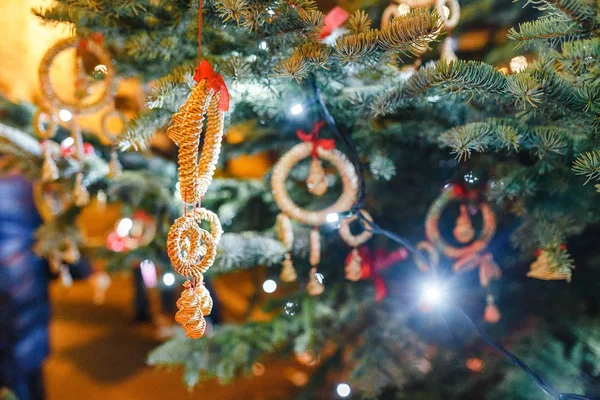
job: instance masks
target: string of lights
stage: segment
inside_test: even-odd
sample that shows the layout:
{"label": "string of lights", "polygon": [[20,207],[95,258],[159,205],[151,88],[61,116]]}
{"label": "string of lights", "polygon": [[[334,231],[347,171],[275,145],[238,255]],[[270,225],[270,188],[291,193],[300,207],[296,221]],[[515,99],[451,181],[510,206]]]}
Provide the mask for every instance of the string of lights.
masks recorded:
{"label": "string of lights", "polygon": [[[366,219],[359,211],[363,204],[366,194],[364,172],[364,167],[360,160],[358,151],[350,135],[344,133],[338,128],[334,118],[327,107],[315,76],[311,74],[310,79],[314,94],[314,102],[319,105],[319,110],[327,124],[336,137],[342,141],[349,151],[349,156],[358,173],[359,187],[357,200],[355,204],[346,216],[357,215],[361,227],[377,235],[382,235],[405,248],[417,257],[423,258],[423,256],[409,240],[395,233],[381,227],[373,221]],[[600,400],[600,398],[567,393],[560,393],[551,385],[542,378],[523,361],[499,343],[493,340],[488,334],[475,324],[473,320],[459,307],[455,305],[454,307],[461,316],[467,321],[469,326],[476,332],[481,339],[529,376],[540,389],[547,395],[557,400]]]}

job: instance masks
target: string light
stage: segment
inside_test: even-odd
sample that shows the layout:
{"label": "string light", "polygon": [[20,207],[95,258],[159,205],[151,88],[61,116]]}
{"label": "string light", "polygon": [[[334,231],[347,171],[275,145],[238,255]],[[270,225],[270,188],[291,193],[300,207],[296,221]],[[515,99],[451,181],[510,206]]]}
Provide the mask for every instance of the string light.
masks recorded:
{"label": "string light", "polygon": [[62,108],[59,112],[59,117],[62,121],[67,122],[69,122],[72,118],[72,114],[69,110],[63,109]]}
{"label": "string light", "polygon": [[434,283],[427,283],[423,288],[422,294],[422,298],[424,302],[425,302],[429,305],[436,306],[440,305],[444,299],[444,295],[443,291],[439,285]]}
{"label": "string light", "polygon": [[297,103],[293,105],[292,106],[290,109],[291,114],[296,115],[300,115],[304,110],[304,106],[303,108],[302,104]]}
{"label": "string light", "polygon": [[173,273],[169,272],[168,272],[164,274],[162,279],[163,283],[167,286],[172,286],[175,282],[175,277]]}
{"label": "string light", "polygon": [[259,48],[262,50],[266,50],[268,49],[268,45],[266,41],[261,41],[259,45]]}
{"label": "string light", "polygon": [[275,292],[275,291],[277,288],[277,284],[274,280],[270,279],[264,281],[263,286],[262,286],[264,291],[269,294]]}
{"label": "string light", "polygon": [[74,140],[72,137],[66,137],[61,143],[61,147],[64,148],[68,148],[73,145],[75,141]]}
{"label": "string light", "polygon": [[133,221],[129,218],[124,218],[119,221],[119,222],[117,226],[117,234],[121,237],[126,237],[129,233],[131,230],[133,226]]}
{"label": "string light", "polygon": [[349,385],[345,383],[341,383],[337,385],[336,390],[337,394],[341,397],[344,398],[348,397],[351,393],[351,389]]}
{"label": "string light", "polygon": [[339,221],[339,215],[336,213],[331,213],[326,216],[326,221],[330,223],[334,223]]}

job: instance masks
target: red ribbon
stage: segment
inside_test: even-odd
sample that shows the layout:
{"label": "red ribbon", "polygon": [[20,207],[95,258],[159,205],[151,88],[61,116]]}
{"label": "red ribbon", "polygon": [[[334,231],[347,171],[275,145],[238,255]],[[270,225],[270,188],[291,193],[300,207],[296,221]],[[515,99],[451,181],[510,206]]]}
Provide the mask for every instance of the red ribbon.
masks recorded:
{"label": "red ribbon", "polygon": [[220,111],[229,111],[230,96],[225,82],[221,75],[216,73],[208,61],[204,60],[197,66],[194,78],[197,83],[204,79],[208,79],[208,87],[220,93],[220,98],[218,107]]}
{"label": "red ribbon", "polygon": [[464,200],[469,200],[467,199],[475,200],[477,199],[479,195],[479,191],[477,190],[471,190],[467,189],[466,185],[463,181],[462,183],[457,183],[451,184],[452,188],[453,191],[456,196]]}
{"label": "red ribbon", "polygon": [[313,146],[312,151],[312,157],[316,158],[318,155],[317,149],[320,147],[326,150],[333,150],[335,147],[335,139],[319,139],[319,132],[322,127],[326,125],[325,121],[320,121],[314,123],[313,129],[309,134],[299,129],[296,132],[299,139],[304,142],[311,142]]}
{"label": "red ribbon", "polygon": [[321,31],[320,35],[320,39],[323,39],[331,34],[334,30],[340,26],[349,18],[350,14],[345,10],[338,6],[336,6],[329,12],[327,14],[324,19],[324,24]]}
{"label": "red ribbon", "polygon": [[[539,256],[542,252],[545,249],[539,249],[535,251],[534,254],[535,257],[539,257]],[[562,244],[558,247],[562,250],[566,250],[566,248],[567,248],[565,244]]]}
{"label": "red ribbon", "polygon": [[404,261],[409,257],[408,249],[402,248],[388,253],[385,249],[378,249],[373,252],[370,248],[363,246],[358,249],[362,261],[361,264],[361,279],[373,279],[375,290],[375,298],[377,302],[383,300],[387,295],[388,290],[385,281],[381,275],[381,272],[389,268],[396,263]]}
{"label": "red ribbon", "polygon": [[[69,157],[73,157],[76,155],[77,151],[77,147],[74,143],[69,146],[61,146],[61,156],[64,158]],[[86,155],[95,155],[95,150],[93,146],[89,143],[84,143],[83,146],[83,154]]]}
{"label": "red ribbon", "polygon": [[[100,32],[93,32],[89,37],[91,40],[99,45],[103,45],[103,34]],[[79,40],[78,45],[78,49],[83,51],[87,50],[88,46],[88,38],[84,38]]]}

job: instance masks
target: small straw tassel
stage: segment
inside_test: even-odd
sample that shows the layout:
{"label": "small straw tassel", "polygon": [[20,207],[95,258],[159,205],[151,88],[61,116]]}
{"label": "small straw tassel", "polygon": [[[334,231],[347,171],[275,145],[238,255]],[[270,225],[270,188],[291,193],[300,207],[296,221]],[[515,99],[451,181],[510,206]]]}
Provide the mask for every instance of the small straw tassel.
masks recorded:
{"label": "small straw tassel", "polygon": [[74,204],[78,207],[83,207],[90,203],[90,195],[87,189],[83,183],[83,174],[78,173],[76,177],[76,181],[75,186],[73,192],[73,196]]}
{"label": "small straw tassel", "polygon": [[186,336],[195,339],[199,338],[203,335],[206,328],[206,323],[204,316],[210,314],[212,307],[212,298],[202,283],[194,288],[189,281],[184,284],[185,288],[176,304],[179,311],[176,313],[175,320],[182,325],[186,332]]}
{"label": "small straw tassel", "polygon": [[309,281],[307,285],[307,291],[309,295],[314,296],[318,296],[324,292],[324,285],[317,277],[317,271],[316,267],[312,267],[309,273]]}
{"label": "small straw tassel", "polygon": [[290,252],[293,246],[293,242],[294,236],[291,221],[287,215],[281,213],[277,215],[276,225],[277,237],[284,247],[286,251],[285,258],[283,262],[283,267],[280,274],[280,279],[284,282],[294,282],[297,278],[297,274],[294,268]]}
{"label": "small straw tassel", "polygon": [[347,258],[345,268],[345,273],[346,279],[350,280],[355,282],[361,279],[362,275],[362,268],[361,270],[362,259],[357,248],[354,248]]}

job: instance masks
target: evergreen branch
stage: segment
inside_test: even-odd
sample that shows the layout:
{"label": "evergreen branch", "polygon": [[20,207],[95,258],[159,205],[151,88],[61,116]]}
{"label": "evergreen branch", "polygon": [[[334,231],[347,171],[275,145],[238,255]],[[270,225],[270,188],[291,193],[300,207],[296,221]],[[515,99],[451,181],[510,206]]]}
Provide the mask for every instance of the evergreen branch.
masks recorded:
{"label": "evergreen branch", "polygon": [[549,11],[555,14],[563,15],[576,22],[586,24],[591,28],[595,25],[596,11],[593,1],[585,0],[528,0],[528,3],[543,11]]}
{"label": "evergreen branch", "polygon": [[119,148],[122,152],[132,148],[135,150],[145,150],[150,140],[155,134],[156,130],[166,125],[170,120],[172,113],[166,110],[159,108],[143,113],[129,123],[127,129],[120,138],[119,143]]}
{"label": "evergreen branch", "polygon": [[533,130],[533,147],[539,159],[542,160],[549,157],[551,154],[562,155],[566,154],[568,144],[565,138],[567,132],[559,128],[553,127],[535,127]]}
{"label": "evergreen branch", "polygon": [[334,50],[336,56],[341,62],[348,63],[362,62],[367,63],[372,61],[377,49],[377,30],[369,30],[369,31],[346,35],[339,38],[336,42]]}
{"label": "evergreen branch", "polygon": [[461,95],[469,99],[475,96],[506,96],[508,92],[508,83],[505,75],[498,71],[493,67],[487,64],[475,61],[466,61],[459,60],[448,63],[441,62],[422,68],[414,74],[404,83],[400,87],[394,88],[378,95],[373,102],[372,109],[375,115],[383,115],[393,113],[397,108],[401,108],[416,97],[422,97],[429,89],[436,88],[443,94],[456,94]]}
{"label": "evergreen branch", "polygon": [[522,73],[511,75],[507,77],[507,88],[510,93],[515,99],[515,104],[521,104],[524,110],[527,109],[528,105],[535,108],[538,104],[542,102],[543,97],[543,93],[541,85],[533,76],[526,72],[522,72]]}
{"label": "evergreen branch", "polygon": [[231,270],[253,268],[257,266],[271,266],[280,263],[283,259],[286,251],[282,244],[277,240],[272,238],[266,237],[251,232],[247,232],[242,234],[227,233],[223,235],[219,244],[217,257],[214,266],[209,270],[209,274],[219,274],[231,272]]}
{"label": "evergreen branch", "polygon": [[442,20],[435,11],[430,11],[426,9],[417,9],[405,15],[396,17],[378,32],[377,40],[380,46],[390,52],[397,52],[403,54],[409,54],[418,55],[428,48],[428,44],[437,38],[441,31],[443,24]]}
{"label": "evergreen branch", "polygon": [[562,42],[571,40],[575,38],[581,37],[584,33],[575,22],[569,21],[565,21],[564,18],[550,17],[519,24],[518,30],[511,28],[507,35],[510,39],[521,42],[516,47],[530,46],[536,43],[541,43],[552,47]]}
{"label": "evergreen branch", "polygon": [[587,152],[580,154],[578,158],[573,162],[572,170],[578,175],[583,175],[587,178],[585,184],[587,184],[591,179],[600,179],[600,150],[597,150],[593,152]]}
{"label": "evergreen branch", "polygon": [[351,16],[348,21],[348,28],[352,34],[356,34],[370,31],[372,22],[368,15],[364,11],[360,10],[356,10]]}

